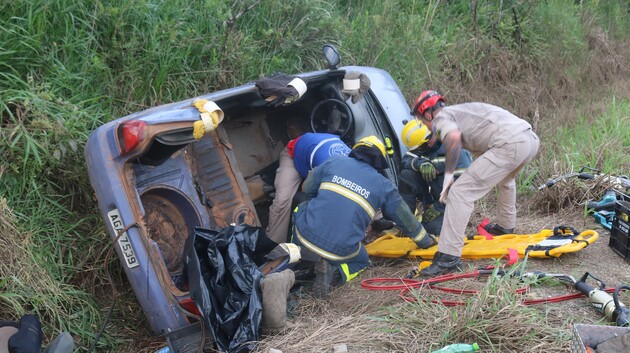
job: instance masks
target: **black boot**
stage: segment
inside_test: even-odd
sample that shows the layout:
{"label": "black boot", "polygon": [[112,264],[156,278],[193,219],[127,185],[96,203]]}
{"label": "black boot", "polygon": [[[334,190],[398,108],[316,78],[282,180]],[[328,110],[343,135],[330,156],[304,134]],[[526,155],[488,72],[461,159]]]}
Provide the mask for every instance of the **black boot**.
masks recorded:
{"label": "black boot", "polygon": [[459,257],[446,254],[440,252],[436,252],[433,259],[432,264],[428,267],[420,271],[419,276],[427,278],[462,270],[461,269],[461,261]]}
{"label": "black boot", "polygon": [[438,242],[436,238],[433,234],[427,233],[423,238],[423,239],[417,242],[413,241],[415,242],[417,247],[421,249],[427,249],[432,247],[438,244]]}
{"label": "black boot", "polygon": [[381,219],[372,221],[372,229],[375,231],[379,232],[393,228],[395,224],[393,221],[382,218]]}
{"label": "black boot", "polygon": [[490,234],[498,236],[508,234],[514,234],[514,228],[504,228],[495,223],[492,223],[485,225],[484,228]]}
{"label": "black boot", "polygon": [[319,298],[327,298],[330,294],[332,290],[333,286],[337,286],[342,283],[341,275],[337,269],[332,265],[322,258],[321,260],[314,264],[315,280],[312,289],[312,293],[314,297]]}

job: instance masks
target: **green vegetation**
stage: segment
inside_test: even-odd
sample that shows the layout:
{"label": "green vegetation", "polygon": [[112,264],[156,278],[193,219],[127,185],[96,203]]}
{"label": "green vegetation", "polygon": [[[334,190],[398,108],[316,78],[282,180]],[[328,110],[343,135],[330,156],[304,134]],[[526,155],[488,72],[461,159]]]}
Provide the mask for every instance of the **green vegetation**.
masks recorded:
{"label": "green vegetation", "polygon": [[[92,129],[110,120],[146,108],[241,84],[278,71],[292,73],[323,68],[321,44],[332,43],[340,49],[344,64],[376,66],[391,72],[410,102],[424,88],[439,88],[452,103],[478,99],[501,105],[532,122],[543,141],[538,159],[523,172],[519,187],[522,191],[554,174],[566,172],[585,164],[616,175],[630,172],[630,112],[626,82],[629,76],[628,58],[628,1],[567,0],[445,1],[377,1],[309,0],[229,1],[16,0],[0,2],[0,239],[4,261],[0,267],[0,319],[32,312],[40,315],[48,335],[70,329],[83,351],[89,347],[111,301],[103,266],[109,245],[86,174],[82,149]],[[127,305],[113,316],[129,320],[113,320],[98,348],[117,352],[127,339],[143,331],[142,313],[128,313],[136,301],[130,293],[123,295]]]}
{"label": "green vegetation", "polygon": [[563,156],[568,164],[576,170],[583,166],[597,166],[601,169],[609,172],[630,170],[628,151],[630,144],[630,106],[627,100],[619,100],[613,96],[609,101],[605,112],[595,120],[590,119],[584,116],[580,116],[569,126],[562,126],[556,131],[557,141],[563,141],[555,147],[558,156]]}
{"label": "green vegetation", "polygon": [[[453,289],[461,289],[479,292],[466,296],[460,295],[446,296],[444,292],[427,288],[412,291],[407,296],[416,300],[404,306],[389,308],[381,319],[386,322],[380,324],[392,330],[399,330],[401,337],[408,337],[408,342],[415,342],[414,351],[430,352],[455,342],[470,343],[477,342],[485,351],[500,352],[526,352],[551,351],[558,352],[570,350],[571,333],[563,328],[562,322],[555,318],[548,319],[537,309],[523,305],[523,298],[517,291],[540,283],[529,279],[519,280],[511,271],[506,277],[489,277],[487,281],[476,279],[471,281],[459,280],[453,283],[447,282],[442,286]],[[430,300],[444,300],[464,304],[451,307],[433,304]],[[514,267],[524,270],[524,262]],[[396,347],[402,351],[406,347]]]}

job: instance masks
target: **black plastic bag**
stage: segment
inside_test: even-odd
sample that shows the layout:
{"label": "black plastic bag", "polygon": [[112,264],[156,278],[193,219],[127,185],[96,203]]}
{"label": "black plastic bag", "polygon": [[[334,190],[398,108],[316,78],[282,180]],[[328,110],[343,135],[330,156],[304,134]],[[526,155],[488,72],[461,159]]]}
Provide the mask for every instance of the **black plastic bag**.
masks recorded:
{"label": "black plastic bag", "polygon": [[262,274],[254,258],[259,254],[267,252],[267,247],[276,245],[265,236],[261,228],[246,226],[230,226],[218,231],[200,228],[195,228],[195,232],[188,238],[185,250],[185,262],[191,296],[202,315],[205,326],[211,330],[218,347],[221,351],[233,353],[249,352],[254,349],[259,339],[260,328],[262,317],[262,300],[259,286]]}

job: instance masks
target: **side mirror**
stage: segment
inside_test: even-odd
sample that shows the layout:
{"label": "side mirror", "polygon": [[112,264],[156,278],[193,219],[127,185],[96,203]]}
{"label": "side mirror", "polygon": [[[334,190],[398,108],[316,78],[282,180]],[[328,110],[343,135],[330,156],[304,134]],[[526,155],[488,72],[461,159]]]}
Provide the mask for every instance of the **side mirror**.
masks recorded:
{"label": "side mirror", "polygon": [[333,45],[327,44],[323,46],[323,53],[327,61],[329,69],[333,70],[338,68],[337,67],[341,61],[340,55],[336,48]]}

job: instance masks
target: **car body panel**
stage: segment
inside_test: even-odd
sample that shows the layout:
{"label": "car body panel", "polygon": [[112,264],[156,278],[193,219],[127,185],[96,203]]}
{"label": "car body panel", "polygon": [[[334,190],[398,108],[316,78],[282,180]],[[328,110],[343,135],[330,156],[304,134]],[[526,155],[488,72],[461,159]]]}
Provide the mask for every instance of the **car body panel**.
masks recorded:
{"label": "car body panel", "polygon": [[[181,305],[190,300],[183,274],[183,244],[196,227],[219,229],[232,224],[265,225],[266,212],[272,196],[273,181],[278,155],[288,140],[294,125],[303,128],[311,121],[320,117],[311,109],[324,99],[336,99],[347,105],[351,114],[351,132],[344,140],[350,145],[362,137],[372,135],[391,140],[389,177],[395,182],[402,155],[400,137],[404,120],[409,116],[409,106],[388,72],[375,68],[351,66],[333,70],[324,70],[296,75],[308,82],[309,92],[291,106],[269,107],[255,105],[263,101],[254,82],[179,102],[158,106],[108,122],[92,132],[85,147],[88,172],[106,227],[130,284],[154,332],[164,334],[191,324],[190,315]],[[192,138],[193,123],[200,119],[198,110],[192,104],[197,98],[215,101],[225,113],[225,119],[216,129],[197,141]],[[340,93],[342,79],[346,71],[359,71],[370,77],[371,89],[359,103],[344,102]],[[143,120],[146,124],[146,136],[130,153],[122,154],[117,132],[124,124],[132,120]]]}

